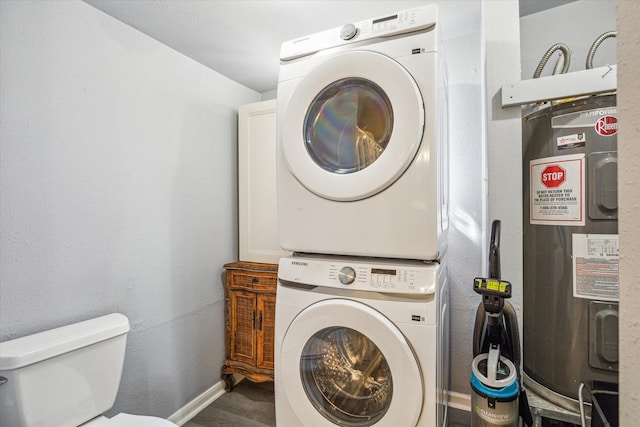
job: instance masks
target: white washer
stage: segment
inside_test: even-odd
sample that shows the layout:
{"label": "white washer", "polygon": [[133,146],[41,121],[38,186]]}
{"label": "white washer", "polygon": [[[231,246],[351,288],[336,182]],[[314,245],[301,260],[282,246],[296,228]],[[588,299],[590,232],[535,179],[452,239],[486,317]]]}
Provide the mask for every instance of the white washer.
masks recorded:
{"label": "white washer", "polygon": [[449,372],[448,361],[448,292],[445,266],[438,264],[427,264],[417,261],[388,261],[347,257],[299,256],[280,259],[276,307],[275,342],[275,381],[276,425],[284,426],[326,427],[333,426],[368,427],[438,427],[446,425],[446,407]]}
{"label": "white washer", "polygon": [[435,260],[443,256],[448,219],[447,115],[446,86],[442,56],[438,49],[437,7],[430,5],[379,18],[348,25],[287,42],[282,45],[277,102],[277,176],[280,244],[284,249],[295,252],[428,260]]}

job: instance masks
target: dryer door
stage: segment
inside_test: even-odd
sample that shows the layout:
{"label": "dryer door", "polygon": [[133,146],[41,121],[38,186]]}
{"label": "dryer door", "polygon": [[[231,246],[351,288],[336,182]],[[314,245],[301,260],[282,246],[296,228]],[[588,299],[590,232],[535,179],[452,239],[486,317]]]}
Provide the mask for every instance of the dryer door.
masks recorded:
{"label": "dryer door", "polygon": [[403,173],[412,161],[421,142],[424,128],[424,107],[419,89],[408,71],[395,60],[382,54],[368,51],[352,51],[336,55],[322,63],[305,76],[293,91],[282,118],[282,149],[288,168],[303,186],[321,197],[338,201],[351,201],[363,199],[384,190]]}
{"label": "dryer door", "polygon": [[362,303],[341,299],[329,299],[312,305],[300,313],[292,322],[285,335],[281,350],[282,366],[289,367],[276,374],[281,375],[284,391],[299,419],[304,421],[306,426],[313,427],[332,425],[363,427],[374,425],[380,427],[415,426],[422,410],[423,394],[423,381],[416,357],[400,330],[383,315]]}

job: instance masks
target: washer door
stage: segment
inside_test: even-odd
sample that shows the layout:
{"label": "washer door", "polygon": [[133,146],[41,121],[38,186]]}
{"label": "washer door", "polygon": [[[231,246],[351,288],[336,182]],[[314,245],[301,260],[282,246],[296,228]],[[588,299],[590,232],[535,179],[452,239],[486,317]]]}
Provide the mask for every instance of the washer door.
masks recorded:
{"label": "washer door", "polygon": [[295,89],[285,109],[282,128],[282,149],[288,168],[301,184],[314,193],[324,198],[339,201],[355,201],[374,195],[391,185],[407,168],[415,156],[423,135],[425,114],[421,95],[415,82],[407,70],[392,58],[371,51],[352,51],[333,56],[306,75]]}
{"label": "washer door", "polygon": [[285,394],[299,419],[310,427],[325,427],[329,425],[364,427],[375,425],[379,427],[415,426],[421,413],[424,394],[422,376],[415,355],[400,330],[383,315],[362,303],[341,299],[330,299],[310,305],[294,319],[285,334],[280,355],[284,369],[276,374],[282,376]]}

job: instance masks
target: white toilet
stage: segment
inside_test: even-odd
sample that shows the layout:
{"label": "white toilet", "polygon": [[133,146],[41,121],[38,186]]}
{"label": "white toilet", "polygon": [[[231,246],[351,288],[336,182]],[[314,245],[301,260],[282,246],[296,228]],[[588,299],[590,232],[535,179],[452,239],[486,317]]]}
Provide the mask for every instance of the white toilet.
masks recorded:
{"label": "white toilet", "polygon": [[115,313],[97,318],[0,343],[0,427],[77,427],[175,427],[175,424],[161,418],[123,414],[108,418],[101,415],[112,407],[118,391],[124,362],[127,334],[130,329],[127,317],[119,313]]}

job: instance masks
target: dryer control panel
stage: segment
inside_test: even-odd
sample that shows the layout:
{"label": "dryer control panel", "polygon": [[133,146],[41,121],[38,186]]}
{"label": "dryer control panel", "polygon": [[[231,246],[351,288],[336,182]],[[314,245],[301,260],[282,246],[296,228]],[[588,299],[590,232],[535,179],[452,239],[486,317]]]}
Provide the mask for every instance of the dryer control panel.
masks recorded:
{"label": "dryer control panel", "polygon": [[438,263],[429,264],[419,261],[396,261],[392,262],[375,260],[367,261],[346,257],[334,257],[307,256],[301,257],[280,258],[278,274],[279,280],[286,282],[306,285],[339,288],[362,291],[371,291],[387,293],[410,294],[430,294],[435,293],[436,281],[441,269]]}
{"label": "dryer control panel", "polygon": [[427,5],[385,16],[354,23],[347,23],[340,27],[285,42],[281,45],[280,60],[287,61],[302,57],[323,50],[369,39],[381,37],[388,37],[430,29],[436,25],[437,15],[437,5]]}

